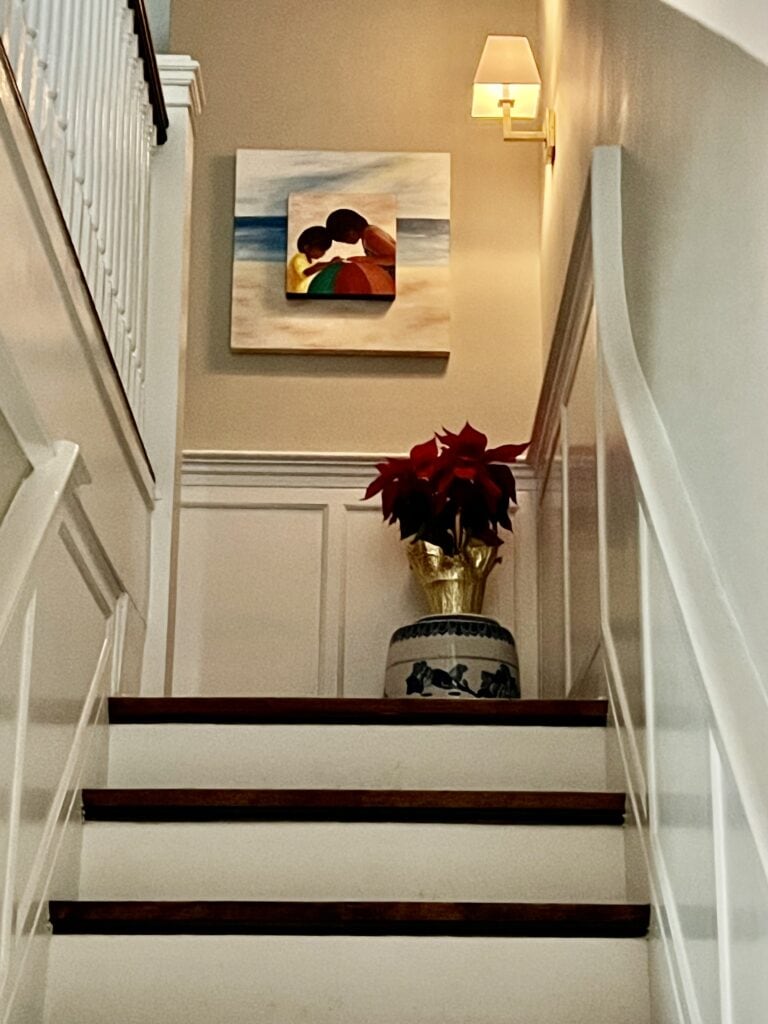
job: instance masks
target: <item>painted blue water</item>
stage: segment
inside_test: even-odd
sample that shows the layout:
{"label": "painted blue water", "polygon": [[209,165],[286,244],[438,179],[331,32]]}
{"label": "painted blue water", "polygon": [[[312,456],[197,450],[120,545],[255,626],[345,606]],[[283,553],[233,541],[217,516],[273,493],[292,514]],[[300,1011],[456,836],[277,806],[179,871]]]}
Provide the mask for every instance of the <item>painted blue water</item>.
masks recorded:
{"label": "painted blue water", "polygon": [[[404,266],[442,266],[448,264],[450,240],[450,221],[440,219],[414,219],[397,219],[397,264]],[[234,260],[268,262],[285,262],[287,250],[287,217],[235,217],[234,240]]]}

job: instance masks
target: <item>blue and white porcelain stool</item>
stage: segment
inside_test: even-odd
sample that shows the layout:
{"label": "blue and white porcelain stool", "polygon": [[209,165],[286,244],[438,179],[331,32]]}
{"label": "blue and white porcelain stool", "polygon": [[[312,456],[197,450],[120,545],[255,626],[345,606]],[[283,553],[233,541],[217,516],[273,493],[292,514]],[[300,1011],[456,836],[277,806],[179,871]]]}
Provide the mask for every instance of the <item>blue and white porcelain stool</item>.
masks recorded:
{"label": "blue and white porcelain stool", "polygon": [[495,620],[479,615],[454,614],[427,616],[396,630],[391,639],[388,654],[385,679],[385,693],[386,697],[491,698],[516,698],[520,696],[518,659],[513,635]]}

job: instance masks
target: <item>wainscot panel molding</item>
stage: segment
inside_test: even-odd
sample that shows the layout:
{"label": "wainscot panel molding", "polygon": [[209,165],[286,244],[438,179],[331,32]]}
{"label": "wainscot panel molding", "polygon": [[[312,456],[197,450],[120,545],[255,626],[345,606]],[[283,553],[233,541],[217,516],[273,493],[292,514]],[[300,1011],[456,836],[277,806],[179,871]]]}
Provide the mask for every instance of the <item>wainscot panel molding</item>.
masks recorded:
{"label": "wainscot panel molding", "polygon": [[[377,473],[376,465],[388,458],[405,457],[405,453],[364,453],[273,452],[210,450],[185,450],[183,454],[183,483],[184,487],[213,485],[222,486],[238,486],[243,482],[268,487],[287,486],[337,488],[365,488]],[[536,486],[532,467],[525,463],[515,464],[514,471],[519,491],[532,490]]]}
{"label": "wainscot panel molding", "polygon": [[[387,645],[394,629],[427,613],[416,582],[412,580],[397,531],[382,523],[379,503],[360,501],[385,454],[186,451],[183,462],[173,685],[174,695],[218,694],[382,696]],[[490,576],[485,611],[512,628],[518,642],[524,696],[537,694],[536,541],[533,518],[535,481],[528,465],[516,466],[519,506],[514,518],[515,532],[501,548],[502,562]]]}

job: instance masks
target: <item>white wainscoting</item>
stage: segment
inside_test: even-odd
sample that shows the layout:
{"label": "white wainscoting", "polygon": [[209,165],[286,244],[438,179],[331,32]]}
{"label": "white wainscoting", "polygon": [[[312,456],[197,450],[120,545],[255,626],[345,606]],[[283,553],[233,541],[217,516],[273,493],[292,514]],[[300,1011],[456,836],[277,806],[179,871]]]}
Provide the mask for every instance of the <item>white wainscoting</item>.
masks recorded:
{"label": "white wainscoting", "polygon": [[768,1018],[768,792],[768,701],[746,642],[720,580],[668,438],[637,359],[626,302],[621,227],[621,150],[601,147],[592,161],[596,307],[598,320],[598,502],[602,636],[610,699],[634,817],[640,823],[654,909],[652,983],[658,1021],[686,1024],[751,1024]]}
{"label": "white wainscoting", "polygon": [[[387,646],[393,630],[427,612],[409,570],[396,529],[383,525],[378,502],[361,503],[366,484],[374,477],[378,455],[185,452],[183,468],[173,684],[173,695],[212,694],[381,696]],[[537,694],[536,556],[532,473],[525,466],[516,471],[520,505],[514,519],[515,534],[501,548],[503,562],[490,576],[485,611],[509,626],[516,636],[521,658],[522,687],[525,697]]]}

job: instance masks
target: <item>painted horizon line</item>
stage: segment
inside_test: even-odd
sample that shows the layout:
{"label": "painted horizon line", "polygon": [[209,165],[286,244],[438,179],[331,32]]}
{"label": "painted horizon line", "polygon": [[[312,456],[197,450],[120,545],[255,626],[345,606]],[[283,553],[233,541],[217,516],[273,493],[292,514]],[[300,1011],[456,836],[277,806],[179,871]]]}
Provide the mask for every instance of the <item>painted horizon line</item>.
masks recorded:
{"label": "painted horizon line", "polygon": [[[448,266],[450,245],[450,220],[441,218],[397,218],[397,262],[399,266]],[[241,216],[234,218],[234,260],[239,261],[272,262],[285,262],[287,255],[287,216]]]}

